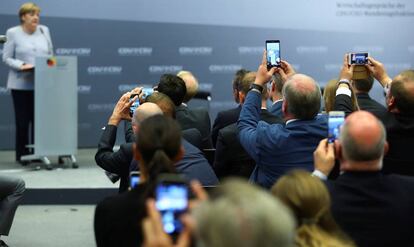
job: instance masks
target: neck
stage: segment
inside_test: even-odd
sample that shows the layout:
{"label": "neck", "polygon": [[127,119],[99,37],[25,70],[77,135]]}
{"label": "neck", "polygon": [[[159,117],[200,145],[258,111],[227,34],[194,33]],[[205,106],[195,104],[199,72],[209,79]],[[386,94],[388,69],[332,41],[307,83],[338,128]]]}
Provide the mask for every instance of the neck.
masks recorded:
{"label": "neck", "polygon": [[342,160],[341,162],[341,166],[340,167],[341,171],[360,172],[369,172],[380,171],[382,167],[382,156],[381,159],[372,161],[357,162],[355,161],[346,161]]}
{"label": "neck", "polygon": [[36,31],[36,27],[30,26],[32,25],[22,24],[22,27],[25,32],[29,34],[31,34],[35,32]]}

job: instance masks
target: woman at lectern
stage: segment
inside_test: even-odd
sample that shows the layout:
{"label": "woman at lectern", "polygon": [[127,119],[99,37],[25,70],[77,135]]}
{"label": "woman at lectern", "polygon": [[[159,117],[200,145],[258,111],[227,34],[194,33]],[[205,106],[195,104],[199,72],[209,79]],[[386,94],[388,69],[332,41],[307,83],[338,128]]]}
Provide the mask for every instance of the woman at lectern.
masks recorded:
{"label": "woman at lectern", "polygon": [[11,91],[15,113],[16,137],[15,145],[16,155],[16,161],[24,165],[28,163],[20,160],[21,156],[29,154],[29,149],[25,146],[30,143],[29,138],[33,144],[34,134],[34,65],[36,57],[49,56],[53,54],[53,49],[49,29],[45,26],[39,24],[39,17],[40,9],[35,3],[24,3],[20,8],[18,13],[20,21],[20,25],[8,29],[6,35],[8,41],[4,44],[3,53],[3,60],[10,68],[8,77],[7,86]]}

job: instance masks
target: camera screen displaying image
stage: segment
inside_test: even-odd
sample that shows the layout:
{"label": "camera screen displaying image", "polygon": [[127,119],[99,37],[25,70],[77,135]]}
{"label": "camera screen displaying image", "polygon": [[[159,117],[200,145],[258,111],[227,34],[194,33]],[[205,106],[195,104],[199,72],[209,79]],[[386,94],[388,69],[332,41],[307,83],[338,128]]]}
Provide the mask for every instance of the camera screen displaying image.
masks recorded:
{"label": "camera screen displaying image", "polygon": [[344,112],[329,112],[328,125],[328,141],[329,143],[333,143],[337,138],[338,140],[341,125],[343,124],[345,117],[345,116]]}
{"label": "camera screen displaying image", "polygon": [[349,64],[352,65],[352,64],[359,65],[364,65],[368,63],[368,53],[351,53],[349,59]]}
{"label": "camera screen displaying image", "polygon": [[140,176],[139,172],[131,172],[130,175],[130,180],[129,178],[130,184],[130,188],[133,189],[137,187],[140,181]]}
{"label": "camera screen displaying image", "polygon": [[281,60],[280,55],[280,42],[278,41],[266,41],[266,45],[267,61],[267,66],[268,68],[275,67],[279,67],[280,65]]}
{"label": "camera screen displaying image", "polygon": [[[139,98],[137,97],[137,98],[130,107],[130,116],[132,117],[134,112],[139,105],[140,105]],[[130,97],[130,101],[132,101],[134,97],[135,97],[139,95],[137,94],[132,94]]]}
{"label": "camera screen displaying image", "polygon": [[142,91],[142,99],[144,99],[144,100],[149,96],[152,94],[153,94],[154,90],[153,88],[143,88]]}
{"label": "camera screen displaying image", "polygon": [[188,188],[186,184],[176,183],[162,183],[157,186],[156,191],[156,206],[161,214],[164,231],[168,234],[176,234],[182,231],[183,226],[179,218],[181,214],[187,210],[188,204]]}

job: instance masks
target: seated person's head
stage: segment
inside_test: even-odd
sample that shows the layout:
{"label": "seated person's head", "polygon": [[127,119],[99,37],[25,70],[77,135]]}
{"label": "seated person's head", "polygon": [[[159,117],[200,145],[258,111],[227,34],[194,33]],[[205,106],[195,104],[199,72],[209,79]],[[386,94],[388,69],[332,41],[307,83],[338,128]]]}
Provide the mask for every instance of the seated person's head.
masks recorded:
{"label": "seated person's head", "polygon": [[353,86],[357,93],[367,93],[372,89],[374,81],[374,78],[371,76],[367,77],[369,78],[361,79],[353,79],[352,82]]}
{"label": "seated person's head", "polygon": [[132,126],[134,133],[137,133],[140,125],[144,120],[152,116],[157,115],[162,115],[163,113],[159,107],[156,104],[152,103],[144,103],[140,105],[139,105],[134,112],[131,123],[132,123]]}
{"label": "seated person's head", "polygon": [[159,92],[155,92],[146,98],[146,102],[150,102],[155,104],[161,109],[165,116],[171,117],[171,118],[175,119],[176,109],[174,104],[170,98],[166,95],[162,93]]}
{"label": "seated person's head", "polygon": [[162,115],[158,115],[145,119],[140,125],[140,130],[137,135],[136,142],[136,148],[134,151],[134,158],[139,161],[139,166],[141,173],[141,180],[152,183],[156,180],[157,176],[161,173],[168,173],[175,172],[174,163],[181,159],[183,154],[183,150],[181,146],[181,130],[176,121],[169,117],[166,117]]}
{"label": "seated person's head", "polygon": [[337,157],[341,164],[340,169],[344,171],[376,171],[382,169],[382,158],[388,149],[388,145],[386,141],[386,132],[383,125],[375,116],[368,112],[364,111],[357,111],[348,116],[341,128],[339,140],[335,143],[337,151]]}
{"label": "seated person's head", "polygon": [[157,91],[163,93],[169,97],[174,102],[175,106],[180,106],[182,103],[187,92],[186,86],[184,81],[179,77],[175,75],[169,74],[165,74],[161,76],[160,81],[157,87]]}
{"label": "seated person's head", "polygon": [[194,210],[193,214],[197,223],[196,235],[201,246],[222,247],[234,246],[243,247],[259,246],[262,247],[283,247],[292,246],[294,235],[294,221],[288,209],[278,200],[274,198],[266,192],[242,180],[228,180],[213,191],[213,197],[211,200],[204,202]]}
{"label": "seated person's head", "polygon": [[[312,176],[309,172],[299,170],[295,170],[281,177],[272,188],[271,192],[293,211],[297,221],[296,246],[346,246],[344,243],[348,241],[335,222],[331,214],[331,202],[329,193],[326,187],[320,179]],[[311,243],[319,243],[322,245],[316,245]]]}
{"label": "seated person's head", "polygon": [[387,105],[389,110],[405,114],[414,115],[414,70],[406,70],[394,78],[389,92],[386,97],[387,101]]}
{"label": "seated person's head", "polygon": [[232,83],[233,91],[233,95],[236,103],[240,103],[239,96],[239,90],[238,90],[240,82],[244,76],[246,74],[251,71],[249,71],[244,69],[241,69],[237,71],[233,79]]}
{"label": "seated person's head", "polygon": [[[328,82],[323,91],[323,95],[325,112],[329,112],[334,110],[334,106],[335,102],[336,92],[338,85],[338,79],[333,79],[329,81]],[[355,111],[359,110],[359,107],[357,99],[353,89],[350,87],[351,92],[351,96],[353,111]]]}
{"label": "seated person's head", "polygon": [[321,103],[321,94],[320,89],[317,83],[310,77],[306,75],[302,74],[295,74],[286,81],[282,91],[283,97],[284,99],[282,107],[282,111],[284,114],[285,118],[290,119],[310,120],[317,116],[320,109]]}
{"label": "seated person's head", "polygon": [[270,96],[272,101],[276,100],[280,98],[282,93],[283,87],[284,84],[281,76],[279,73],[275,73],[272,77],[272,80],[270,88]]}
{"label": "seated person's head", "polygon": [[198,89],[199,86],[198,81],[193,74],[189,71],[181,71],[177,73],[177,76],[181,78],[185,83],[187,92],[184,98],[183,102],[186,103],[192,99],[197,93]]}
{"label": "seated person's head", "polygon": [[253,83],[256,77],[256,72],[249,72],[245,74],[239,82],[237,90],[238,92],[239,103],[242,104],[244,103],[246,96],[250,89],[251,84]]}

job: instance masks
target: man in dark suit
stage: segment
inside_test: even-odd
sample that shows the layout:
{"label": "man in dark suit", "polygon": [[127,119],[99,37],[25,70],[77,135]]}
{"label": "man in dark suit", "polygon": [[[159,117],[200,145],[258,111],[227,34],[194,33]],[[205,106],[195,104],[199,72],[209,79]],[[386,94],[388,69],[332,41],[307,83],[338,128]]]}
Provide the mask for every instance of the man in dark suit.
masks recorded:
{"label": "man in dark suit", "polygon": [[211,126],[210,118],[207,110],[202,108],[192,109],[188,109],[187,105],[183,101],[187,91],[185,83],[180,77],[170,74],[166,74],[160,77],[160,81],[157,87],[157,91],[163,93],[169,97],[174,103],[176,107],[176,119],[180,125],[182,130],[193,128],[195,128],[199,130],[202,136],[203,142],[203,148],[210,148],[212,147],[210,138]]}
{"label": "man in dark suit", "polygon": [[358,79],[352,80],[354,90],[357,98],[358,104],[361,110],[364,110],[370,112],[376,116],[381,120],[384,119],[387,113],[387,109],[382,105],[373,99],[369,96],[369,91],[370,91],[372,87],[374,82],[374,78],[371,76],[367,77],[369,78],[363,79]]}
{"label": "man in dark suit", "polygon": [[[255,165],[254,161],[243,148],[238,139],[238,133],[237,124],[235,123],[222,128],[219,132],[216,147],[214,166],[214,170],[219,178],[223,178],[229,176],[239,176],[249,178],[253,170]],[[266,89],[262,96],[262,106],[260,114],[260,119],[270,124],[277,123],[284,124],[283,119],[275,116],[268,112],[266,108],[266,105],[268,97],[268,93]],[[248,72],[242,79],[239,84],[240,98],[240,104],[243,105],[246,96],[256,76],[256,72]]]}
{"label": "man in dark suit", "polygon": [[[130,166],[133,159],[133,140],[130,135],[127,143],[121,144],[119,150],[115,152],[113,150],[116,138],[117,126],[122,119],[127,120],[132,118],[129,115],[129,107],[131,103],[129,100],[129,92],[121,97],[116,106],[101,137],[95,157],[96,163],[106,171],[117,175],[121,178],[119,190],[120,193],[128,189]],[[218,183],[218,180],[207,161],[198,149],[183,139],[181,140],[185,151],[183,159],[176,163],[176,167],[177,171],[184,174],[188,179],[198,179],[204,185],[214,185]],[[164,114],[168,116],[173,116],[173,112],[164,112],[154,103],[147,102],[139,106],[134,112],[132,128],[135,134],[139,129],[139,123],[151,116],[158,114]],[[163,110],[174,109],[173,107],[163,107]],[[161,105],[165,103],[158,103]],[[166,97],[169,101],[170,99]]]}
{"label": "man in dark suit", "polygon": [[250,71],[243,69],[239,69],[236,73],[233,79],[232,85],[233,89],[233,95],[235,102],[239,104],[236,108],[231,109],[218,112],[215,120],[213,124],[212,135],[212,143],[214,147],[216,147],[217,137],[220,130],[225,127],[234,123],[236,123],[239,117],[241,109],[240,99],[241,95],[240,88],[240,84],[242,79],[246,74],[250,72]]}
{"label": "man in dark suit", "polygon": [[[392,80],[387,74],[383,64],[370,57],[368,57],[369,65],[366,65],[375,79],[379,81],[386,91],[386,98],[387,112],[385,116],[381,119],[385,126],[387,133],[387,140],[389,144],[389,151],[384,157],[384,166],[382,171],[385,173],[393,173],[414,176],[414,160],[411,146],[414,141],[414,70],[408,70],[401,73]],[[350,79],[345,77],[345,80]]]}
{"label": "man in dark suit", "polygon": [[327,185],[332,201],[332,212],[336,221],[347,234],[355,241],[357,246],[365,247],[376,246],[413,246],[414,242],[414,216],[412,212],[414,205],[414,178],[397,175],[385,175],[381,173],[382,159],[389,147],[387,142],[385,129],[382,123],[371,113],[364,111],[357,111],[347,117],[341,129],[339,140],[335,141],[335,145],[324,140],[320,144],[315,152],[315,168],[326,176],[334,165],[335,155],[340,162],[340,168],[343,173],[335,181],[327,180]]}

